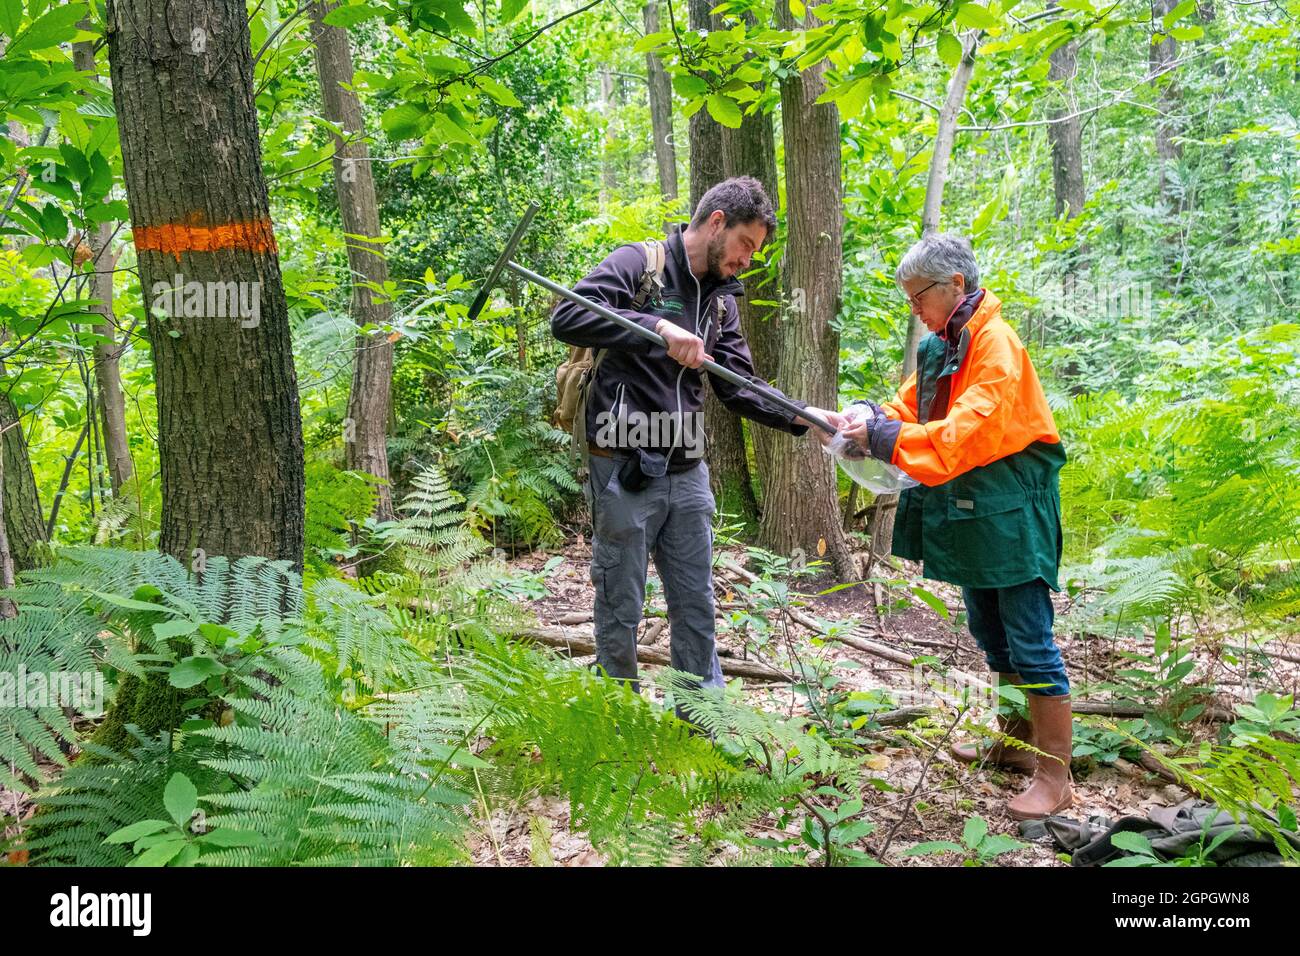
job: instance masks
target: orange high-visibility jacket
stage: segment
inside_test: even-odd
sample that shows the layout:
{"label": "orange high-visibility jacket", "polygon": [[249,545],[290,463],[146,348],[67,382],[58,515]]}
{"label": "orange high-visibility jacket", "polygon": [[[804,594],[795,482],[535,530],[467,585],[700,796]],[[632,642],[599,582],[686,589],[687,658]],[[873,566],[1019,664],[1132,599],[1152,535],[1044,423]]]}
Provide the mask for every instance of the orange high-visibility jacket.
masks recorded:
{"label": "orange high-visibility jacket", "polygon": [[1041,384],[1027,352],[1016,333],[1001,316],[1001,301],[986,289],[982,299],[960,334],[964,345],[955,362],[940,373],[953,375],[948,408],[930,410],[929,420],[922,424],[918,415],[917,373],[913,373],[899,390],[894,400],[881,406],[886,414],[902,422],[890,462],[926,486],[940,485],[960,475],[1023,450],[1035,441],[1057,444],[1060,439]]}

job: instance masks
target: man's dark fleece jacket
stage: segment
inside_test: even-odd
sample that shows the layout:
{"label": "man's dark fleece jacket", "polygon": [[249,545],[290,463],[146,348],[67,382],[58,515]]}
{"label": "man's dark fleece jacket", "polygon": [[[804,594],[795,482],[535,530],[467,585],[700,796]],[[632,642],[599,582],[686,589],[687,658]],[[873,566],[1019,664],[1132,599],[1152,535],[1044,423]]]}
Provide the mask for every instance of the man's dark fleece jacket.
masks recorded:
{"label": "man's dark fleece jacket", "polygon": [[[719,281],[706,277],[697,281],[690,269],[679,225],[666,239],[662,297],[647,303],[640,313],[630,308],[646,269],[646,256],[640,244],[624,245],[615,250],[591,273],[573,287],[574,291],[652,330],[664,318],[704,339],[706,352],[721,366],[746,378],[755,376],[750,352],[741,334],[736,296],[744,294],[744,284],[734,279]],[[562,300],[552,312],[551,329],[557,339],[571,345],[607,350],[589,392],[586,416],[588,442],[595,443],[601,412],[613,412],[616,417],[633,412],[648,414],[677,411],[677,388],[680,374],[681,411],[688,416],[702,412],[704,393],[702,370],[684,368],[661,347],[568,300]],[[792,424],[795,416],[748,389],[709,375],[710,384],[720,401],[730,410],[763,425],[801,436],[808,426]],[[688,457],[683,442],[674,451],[667,467],[674,472],[696,466],[700,459]],[[665,455],[672,446],[671,438],[648,451]],[[715,299],[724,296],[725,312],[720,324]]]}

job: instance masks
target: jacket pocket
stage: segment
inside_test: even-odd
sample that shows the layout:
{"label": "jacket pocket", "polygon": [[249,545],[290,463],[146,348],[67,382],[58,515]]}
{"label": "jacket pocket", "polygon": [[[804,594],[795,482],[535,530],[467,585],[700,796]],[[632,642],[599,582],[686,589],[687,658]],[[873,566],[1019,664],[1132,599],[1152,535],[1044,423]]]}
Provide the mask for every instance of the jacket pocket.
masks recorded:
{"label": "jacket pocket", "polygon": [[1028,498],[1022,490],[992,493],[978,493],[965,497],[957,491],[949,496],[945,515],[948,525],[953,557],[962,565],[976,572],[993,572],[1012,569],[1024,562],[1026,546],[1026,523],[1028,516]]}
{"label": "jacket pocket", "polygon": [[999,403],[982,392],[969,392],[959,395],[953,404],[958,402],[967,405],[983,417],[989,417],[996,409]]}

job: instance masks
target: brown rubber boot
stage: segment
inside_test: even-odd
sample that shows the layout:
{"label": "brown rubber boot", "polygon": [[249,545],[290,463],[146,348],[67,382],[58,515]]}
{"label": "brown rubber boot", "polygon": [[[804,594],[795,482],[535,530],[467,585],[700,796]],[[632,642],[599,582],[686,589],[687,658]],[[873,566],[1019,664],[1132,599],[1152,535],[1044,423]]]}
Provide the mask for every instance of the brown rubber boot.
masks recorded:
{"label": "brown rubber boot", "polygon": [[[1003,741],[999,740],[986,748],[980,743],[952,745],[951,750],[955,758],[964,763],[982,763],[999,767],[1015,772],[1032,772],[1036,766],[1035,753],[1004,745]],[[1010,714],[997,716],[998,729],[1004,735],[1033,745],[1033,729],[1030,723],[1013,710]],[[1020,684],[1024,681],[1018,673],[994,674],[990,675],[996,684]]]}
{"label": "brown rubber boot", "polygon": [[1029,698],[1030,716],[1035,732],[1035,746],[1046,756],[1036,756],[1036,768],[1032,782],[1023,793],[1009,801],[1007,808],[1010,815],[1017,820],[1040,819],[1068,808],[1074,803],[1071,787],[1070,764],[1072,752],[1072,717],[1070,696],[1044,696],[1030,693]]}

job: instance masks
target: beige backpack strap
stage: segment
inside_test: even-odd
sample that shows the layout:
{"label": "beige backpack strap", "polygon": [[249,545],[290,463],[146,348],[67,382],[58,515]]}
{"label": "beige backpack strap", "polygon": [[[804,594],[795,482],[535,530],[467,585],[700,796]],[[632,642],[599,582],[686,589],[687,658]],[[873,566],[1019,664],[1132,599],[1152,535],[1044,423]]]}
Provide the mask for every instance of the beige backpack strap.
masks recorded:
{"label": "beige backpack strap", "polygon": [[579,386],[579,396],[573,421],[571,451],[580,463],[579,475],[584,475],[589,466],[589,452],[586,429],[588,396],[599,367],[609,349],[597,349],[594,354],[591,367],[585,372]]}
{"label": "beige backpack strap", "polygon": [[663,289],[663,275],[665,263],[665,251],[663,243],[657,239],[648,239],[639,243],[646,257],[646,269],[642,276],[639,288],[633,300],[633,309],[640,310],[649,302],[658,298]]}

